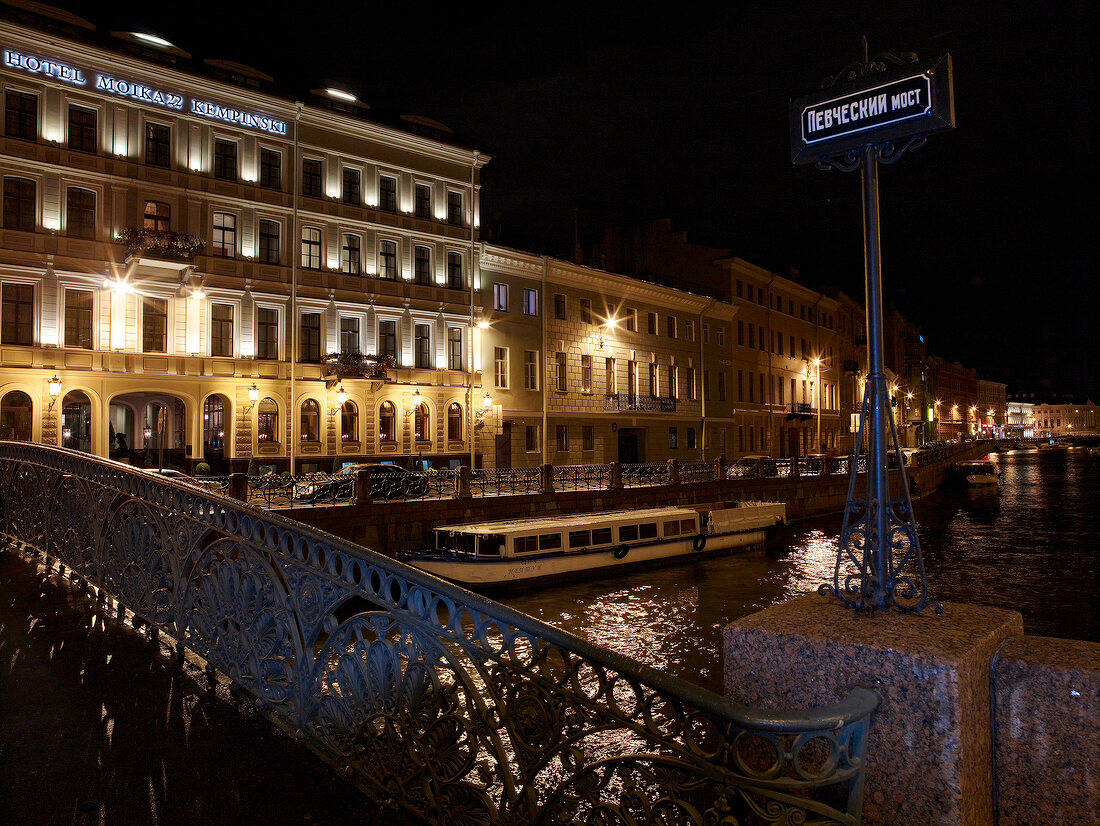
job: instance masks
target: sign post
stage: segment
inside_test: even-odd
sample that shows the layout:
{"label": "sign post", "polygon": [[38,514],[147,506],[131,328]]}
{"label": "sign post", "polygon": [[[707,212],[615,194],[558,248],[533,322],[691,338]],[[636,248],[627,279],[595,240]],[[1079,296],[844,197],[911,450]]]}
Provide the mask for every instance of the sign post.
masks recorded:
{"label": "sign post", "polygon": [[[879,55],[869,60],[864,39],[863,59],[823,82],[821,91],[792,101],[790,123],[792,163],[813,163],[821,170],[862,171],[868,349],[868,371],[850,475],[849,490],[832,583],[821,584],[819,592],[834,595],[856,610],[881,611],[894,607],[903,612],[919,611],[930,605],[942,612],[941,604],[929,599],[902,452],[899,445],[883,363],[883,328],[878,163],[890,163],[924,145],[928,133],[955,127],[951,62],[949,54],[919,64],[914,56]],[[855,495],[864,430],[868,432],[867,476],[862,496]],[[890,448],[894,451],[901,484],[901,496],[891,499],[888,468]]]}

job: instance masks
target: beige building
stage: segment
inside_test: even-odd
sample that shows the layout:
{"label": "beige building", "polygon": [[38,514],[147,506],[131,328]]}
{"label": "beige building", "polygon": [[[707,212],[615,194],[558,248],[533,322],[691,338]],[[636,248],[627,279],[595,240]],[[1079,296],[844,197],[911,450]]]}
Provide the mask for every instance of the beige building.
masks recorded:
{"label": "beige building", "polygon": [[1090,400],[1083,403],[1056,402],[1035,404],[1032,413],[1036,435],[1042,437],[1055,437],[1085,434],[1100,435],[1100,408]]}

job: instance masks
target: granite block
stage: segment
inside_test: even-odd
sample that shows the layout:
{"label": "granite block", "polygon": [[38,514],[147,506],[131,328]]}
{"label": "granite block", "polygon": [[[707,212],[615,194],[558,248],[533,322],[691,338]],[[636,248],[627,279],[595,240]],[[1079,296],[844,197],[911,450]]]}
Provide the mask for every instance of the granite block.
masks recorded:
{"label": "granite block", "polygon": [[940,616],[930,609],[918,614],[883,612],[870,616],[849,610],[838,601],[813,592],[733,622],[725,631],[725,687],[728,698],[752,706],[769,709],[811,708],[838,701],[856,684],[876,689],[883,699],[870,724],[863,823],[923,826],[986,826],[994,821],[992,759],[990,663],[1004,640],[1023,634],[1021,614],[996,608],[948,603]]}
{"label": "granite block", "polygon": [[1100,823],[1100,643],[1027,636],[1009,641],[1001,649],[993,664],[994,714],[999,826],[1052,826]]}

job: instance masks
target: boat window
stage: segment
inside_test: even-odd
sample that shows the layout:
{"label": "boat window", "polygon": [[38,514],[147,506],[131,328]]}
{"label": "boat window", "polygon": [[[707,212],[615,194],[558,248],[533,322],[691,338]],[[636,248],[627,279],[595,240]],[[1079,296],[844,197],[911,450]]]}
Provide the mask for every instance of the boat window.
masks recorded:
{"label": "boat window", "polygon": [[680,535],[680,520],[673,520],[664,522],[664,536],[668,537]]}
{"label": "boat window", "polygon": [[639,526],[640,532],[640,537],[643,539],[655,539],[658,534],[657,522],[651,523],[644,523]]}
{"label": "boat window", "polygon": [[539,550],[547,550],[560,549],[562,546],[562,538],[561,533],[555,533],[551,534],[543,534],[538,537]]}
{"label": "boat window", "polygon": [[693,517],[689,519],[681,520],[681,532],[686,534],[688,533],[696,533],[696,521]]}
{"label": "boat window", "polygon": [[514,542],[514,549],[515,553],[530,553],[538,551],[538,539],[537,535],[515,537]]}
{"label": "boat window", "polygon": [[606,527],[602,528],[593,529],[592,534],[592,545],[600,545],[611,544],[613,540],[612,528]]}
{"label": "boat window", "polygon": [[569,547],[572,548],[584,547],[590,544],[591,531],[586,530],[580,531],[569,531]]}
{"label": "boat window", "polygon": [[478,555],[489,556],[500,556],[504,542],[504,538],[500,535],[486,535],[481,537],[478,546]]}
{"label": "boat window", "polygon": [[619,527],[619,539],[621,542],[632,541],[636,541],[638,538],[638,525],[625,525]]}

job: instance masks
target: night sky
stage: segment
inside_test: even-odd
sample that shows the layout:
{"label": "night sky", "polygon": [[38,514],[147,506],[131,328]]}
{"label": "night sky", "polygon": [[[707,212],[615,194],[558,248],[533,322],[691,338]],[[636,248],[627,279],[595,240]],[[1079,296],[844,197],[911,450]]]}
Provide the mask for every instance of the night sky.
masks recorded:
{"label": "night sky", "polygon": [[880,171],[884,288],[888,302],[921,326],[933,353],[976,367],[981,377],[1006,382],[1010,393],[1068,394],[1100,401],[1093,233],[1086,196],[1094,175],[1095,3],[811,3],[794,0],[776,10],[666,4],[606,5],[596,10],[564,4],[453,4],[444,13],[420,4],[330,3],[237,19],[230,4],[60,3],[104,29],[142,30],[160,35],[195,55],[248,63],[276,77],[276,87],[291,94],[338,82],[382,114],[422,114],[448,124],[469,144],[495,157],[483,172],[482,236],[510,247],[569,258],[576,207],[584,247],[601,238],[604,228],[668,217],[691,241],[720,248],[785,276],[793,266],[808,286],[834,285],[863,298],[862,197],[858,173],[823,172],[789,162],[788,104],[858,57],[863,34],[873,52],[916,52],[923,60],[949,51],[954,62],[957,129],[931,136],[925,148]]}

